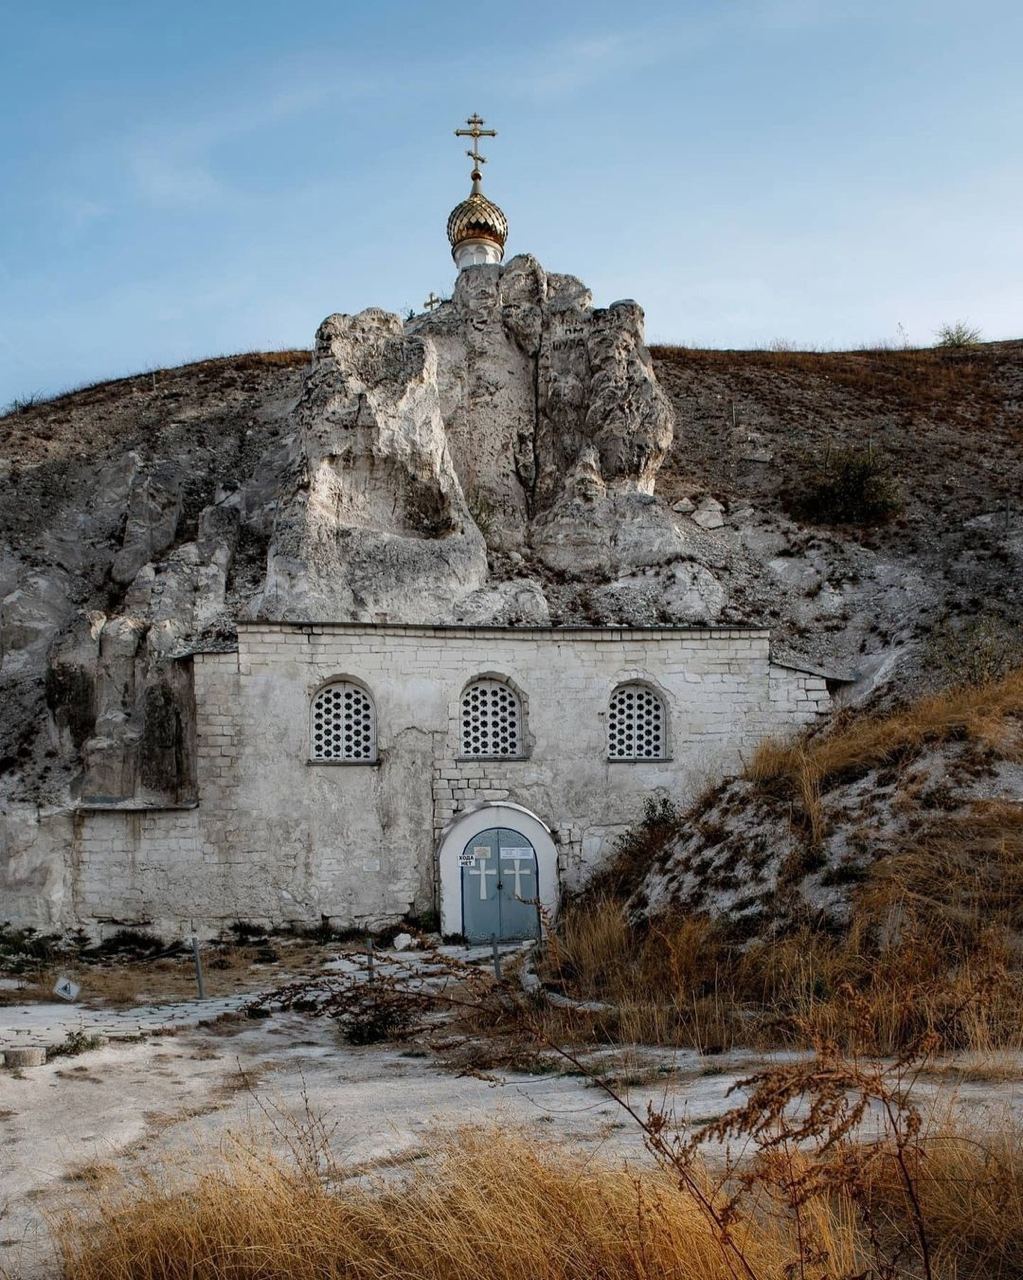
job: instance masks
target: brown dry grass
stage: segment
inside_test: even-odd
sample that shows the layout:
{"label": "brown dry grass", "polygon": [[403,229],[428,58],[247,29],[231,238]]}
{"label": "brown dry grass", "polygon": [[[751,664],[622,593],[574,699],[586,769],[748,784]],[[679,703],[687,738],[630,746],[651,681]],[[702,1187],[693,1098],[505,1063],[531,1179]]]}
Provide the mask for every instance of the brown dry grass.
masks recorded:
{"label": "brown dry grass", "polygon": [[65,1181],[73,1183],[80,1183],[96,1187],[114,1182],[118,1177],[118,1171],[115,1165],[108,1162],[90,1161],[69,1169],[65,1175]]}
{"label": "brown dry grass", "polygon": [[1012,719],[1023,714],[1023,668],[977,686],[962,686],[930,695],[901,710],[884,715],[848,715],[838,717],[829,730],[814,737],[791,741],[767,740],[758,747],[745,773],[750,780],[764,785],[785,783],[798,794],[812,796],[826,783],[861,775],[871,768],[908,757],[928,744],[954,740],[967,740],[1004,750],[1012,735]]}
{"label": "brown dry grass", "polygon": [[[989,1277],[1017,1277],[1023,1274],[1023,1133],[1019,1118],[1006,1109],[966,1118],[953,1101],[937,1102],[924,1124],[913,1170],[914,1185],[933,1248],[936,1272],[963,1280],[985,1280]],[[894,1232],[904,1220],[909,1207],[904,1186],[900,1185],[890,1160],[875,1163],[866,1189],[872,1209]]]}
{"label": "brown dry grass", "polygon": [[[899,859],[880,864],[858,892],[851,929],[840,938],[811,928],[737,947],[728,937],[726,928],[701,917],[666,917],[644,926],[633,923],[622,901],[607,898],[565,910],[542,966],[545,979],[580,1000],[606,1002],[603,1011],[559,1011],[548,1037],[619,1043],[669,1044],[716,1052],[738,1046],[754,1048],[807,1047],[826,1039],[853,1053],[894,1054],[922,1037],[933,1036],[942,1050],[972,1052],[975,1073],[1005,1050],[1023,1049],[1019,1012],[1023,990],[1016,917],[1023,904],[1018,897],[1012,919],[985,911],[982,893],[972,907],[947,876],[938,891],[940,861],[929,874],[923,854],[916,855],[920,880],[935,887],[920,900]],[[993,897],[1010,892],[1003,884]]]}
{"label": "brown dry grass", "polygon": [[[576,1018],[577,1035],[702,1048],[806,1046],[826,1037],[854,1052],[894,1053],[922,1035],[936,1034],[943,1048],[989,1055],[1023,1045],[1023,806],[1006,801],[956,801],[956,814],[924,812],[909,785],[896,791],[891,803],[906,808],[905,822],[848,886],[849,921],[840,933],[814,925],[749,941],[729,933],[728,921],[675,913],[644,920],[630,895],[687,824],[674,820],[652,844],[645,824],[622,846],[631,872],[566,905],[544,960],[544,975],[568,994],[610,1006],[604,1013]],[[1017,753],[1023,700],[1023,669],[995,679],[934,694],[889,714],[845,714],[823,732],[762,744],[748,768],[747,777],[767,793],[788,800],[802,821],[809,852],[819,851],[829,831],[825,800],[832,785],[866,776],[870,770],[907,760],[931,743],[966,742],[1003,757]]]}
{"label": "brown dry grass", "polygon": [[760,1133],[753,1160],[724,1171],[708,1166],[699,1155],[675,1156],[653,1117],[652,1147],[660,1167],[618,1167],[503,1129],[468,1130],[442,1141],[374,1181],[361,1169],[340,1169],[317,1139],[287,1140],[293,1162],[254,1144],[233,1143],[198,1168],[150,1173],[130,1189],[97,1188],[94,1217],[65,1217],[57,1233],[65,1280],[386,1280],[410,1276],[420,1280],[609,1280],[850,1280],[855,1275],[909,1280],[925,1273],[937,1280],[1015,1280],[1023,1274],[1023,1130],[1010,1113],[968,1124],[950,1104],[920,1123],[917,1112],[901,1110],[881,1078],[863,1077],[868,1091],[879,1083],[879,1101],[896,1107],[875,1138],[859,1127],[834,1143],[821,1134],[802,1146],[794,1140],[798,1125]]}
{"label": "brown dry grass", "polygon": [[[220,1166],[181,1186],[146,1185],[127,1201],[104,1201],[98,1227],[66,1222],[60,1236],[65,1276],[77,1280],[383,1280],[405,1276],[423,1280],[577,1280],[729,1280],[737,1274],[781,1280],[797,1249],[791,1224],[780,1218],[738,1218],[730,1230],[750,1269],[738,1270],[697,1202],[666,1173],[615,1168],[495,1130],[468,1132],[434,1150],[427,1165],[398,1186],[392,1181],[332,1187],[308,1167],[295,1170],[263,1151],[229,1150]],[[855,1265],[857,1242],[853,1227],[819,1198],[807,1207],[807,1217],[843,1271]],[[716,1195],[710,1179],[699,1174],[708,1198]]]}
{"label": "brown dry grass", "polygon": [[999,394],[992,377],[999,357],[999,348],[982,346],[966,353],[935,349],[868,349],[844,352],[757,349],[748,351],[698,349],[675,346],[655,346],[650,349],[658,362],[729,372],[741,368],[761,369],[779,376],[817,377],[844,390],[885,401],[905,410],[924,411],[940,406],[948,412],[976,401],[997,401]]}
{"label": "brown dry grass", "polygon": [[617,1043],[673,1044],[693,1046],[710,1053],[731,1047],[736,1037],[738,1014],[732,985],[723,982],[727,969],[726,949],[719,931],[705,918],[670,918],[655,923],[649,928],[635,928],[621,899],[605,896],[587,899],[585,904],[567,906],[549,940],[541,968],[545,979],[572,996],[609,1005],[605,1011],[574,1018],[571,1012],[560,1014],[561,1034]]}

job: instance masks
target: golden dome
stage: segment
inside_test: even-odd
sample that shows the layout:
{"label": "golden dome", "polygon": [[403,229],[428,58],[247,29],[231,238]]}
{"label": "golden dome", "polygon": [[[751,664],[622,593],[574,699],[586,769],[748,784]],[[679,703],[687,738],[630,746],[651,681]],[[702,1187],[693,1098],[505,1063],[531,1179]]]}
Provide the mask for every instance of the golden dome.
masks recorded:
{"label": "golden dome", "polygon": [[479,191],[479,179],[474,176],[473,190],[469,197],[452,210],[447,223],[447,235],[453,250],[460,244],[468,240],[487,240],[494,243],[503,251],[508,232],[508,221],[503,211]]}

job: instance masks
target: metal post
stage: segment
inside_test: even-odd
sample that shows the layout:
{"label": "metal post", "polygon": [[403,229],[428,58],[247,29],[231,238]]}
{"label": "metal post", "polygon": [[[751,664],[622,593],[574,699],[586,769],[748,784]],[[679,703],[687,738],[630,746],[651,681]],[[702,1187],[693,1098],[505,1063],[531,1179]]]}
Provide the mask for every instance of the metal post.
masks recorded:
{"label": "metal post", "polygon": [[191,941],[199,999],[205,999],[206,997],[199,942],[197,936],[193,935]]}
{"label": "metal post", "polygon": [[495,933],[492,937],[493,962],[495,978],[500,982],[502,977],[499,946],[497,935]]}
{"label": "metal post", "polygon": [[373,983],[375,970],[374,949],[374,945],[372,936],[368,935],[366,941],[367,965],[368,981]]}

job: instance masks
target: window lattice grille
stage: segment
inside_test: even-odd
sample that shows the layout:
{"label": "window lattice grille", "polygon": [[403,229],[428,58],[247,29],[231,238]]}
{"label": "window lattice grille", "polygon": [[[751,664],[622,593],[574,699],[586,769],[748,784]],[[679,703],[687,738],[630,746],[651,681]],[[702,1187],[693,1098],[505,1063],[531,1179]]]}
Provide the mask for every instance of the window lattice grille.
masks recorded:
{"label": "window lattice grille", "polygon": [[497,680],[480,680],[467,687],[462,700],[461,745],[463,756],[490,757],[518,756],[520,752],[521,709],[517,695],[510,687]]}
{"label": "window lattice grille", "polygon": [[665,715],[663,702],[655,692],[643,685],[629,684],[617,688],[610,699],[608,725],[608,751],[610,759],[664,759],[666,754]]}
{"label": "window lattice grille", "polygon": [[376,753],[375,715],[372,701],[368,693],[359,686],[347,681],[339,681],[326,686],[317,693],[312,704],[311,733],[311,757],[316,760],[373,761]]}

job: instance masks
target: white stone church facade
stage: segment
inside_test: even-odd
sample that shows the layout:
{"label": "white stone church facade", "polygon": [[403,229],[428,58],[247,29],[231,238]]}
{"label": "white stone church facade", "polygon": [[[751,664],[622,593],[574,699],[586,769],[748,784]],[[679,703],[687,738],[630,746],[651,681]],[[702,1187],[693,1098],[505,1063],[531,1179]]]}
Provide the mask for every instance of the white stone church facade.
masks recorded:
{"label": "white stone church facade", "polygon": [[579,886],[654,796],[682,802],[709,779],[739,769],[744,755],[765,735],[793,730],[825,712],[830,702],[823,677],[770,662],[768,632],[741,628],[517,628],[336,624],[240,624],[237,652],[194,654],[197,799],[187,807],[126,812],[86,798],[78,814],[73,879],[74,914],[78,919],[150,923],[165,933],[192,927],[211,933],[239,920],[275,923],[324,919],[337,926],[365,926],[436,913],[444,934],[480,933],[466,926],[466,896],[488,891],[481,833],[499,829],[512,833],[514,849],[534,850],[536,881],[526,881],[529,897],[553,911],[563,890]]}

